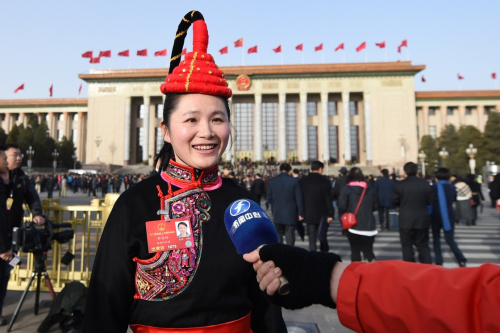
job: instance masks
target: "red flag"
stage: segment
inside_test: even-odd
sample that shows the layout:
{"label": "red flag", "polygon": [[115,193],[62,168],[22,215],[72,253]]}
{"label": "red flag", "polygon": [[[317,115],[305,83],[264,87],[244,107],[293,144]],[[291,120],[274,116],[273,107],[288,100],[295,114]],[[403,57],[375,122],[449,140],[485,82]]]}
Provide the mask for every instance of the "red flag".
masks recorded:
{"label": "red flag", "polygon": [[243,38],[242,38],[238,39],[238,40],[234,42],[234,47],[243,47]]}
{"label": "red flag", "polygon": [[148,54],[147,49],[142,49],[144,50],[138,50],[137,52],[137,56],[147,56]]}
{"label": "red flag", "polygon": [[315,53],[317,51],[321,51],[323,48],[323,43],[321,43],[321,44],[315,47]]}
{"label": "red flag", "polygon": [[362,50],[366,48],[366,42],[363,42],[363,43],[359,45],[356,49],[356,52],[360,52]]}
{"label": "red flag", "polygon": [[83,59],[84,58],[92,58],[93,56],[93,51],[88,51],[82,54]]}
{"label": "red flag", "polygon": [[407,40],[403,40],[399,46],[398,47],[398,53],[401,53],[401,49],[402,47],[406,47],[408,46],[407,44]]}
{"label": "red flag", "polygon": [[53,95],[53,85],[51,85],[49,89],[49,96],[52,97]]}
{"label": "red flag", "polygon": [[80,84],[78,95],[79,94],[80,96],[82,88],[82,84]]}
{"label": "red flag", "polygon": [[459,73],[457,74],[458,80],[462,80],[465,78]]}
{"label": "red flag", "polygon": [[341,49],[344,50],[344,43],[339,44],[337,47],[336,47],[334,51],[336,52],[337,51]]}
{"label": "red flag", "polygon": [[492,73],[491,75],[492,79],[496,79],[496,73]]}
{"label": "red flag", "polygon": [[100,51],[99,56],[100,57],[111,57],[111,51],[109,50],[107,51]]}
{"label": "red flag", "polygon": [[218,51],[222,54],[227,54],[228,52],[228,46],[226,46],[222,48]]}
{"label": "red flag", "polygon": [[300,44],[296,46],[295,49],[301,51],[303,50],[303,44]]}
{"label": "red flag", "polygon": [[255,46],[248,49],[248,54],[255,53],[257,53],[258,49],[257,51],[257,46]]}
{"label": "red flag", "polygon": [[426,82],[426,80],[424,76],[422,76],[421,79],[422,82]]}
{"label": "red flag", "polygon": [[118,56],[129,57],[129,50],[125,50],[120,52],[119,51]]}
{"label": "red flag", "polygon": [[156,51],[154,54],[154,56],[167,56],[167,49],[162,49],[164,50]]}
{"label": "red flag", "polygon": [[14,90],[14,93],[16,93],[20,90],[24,90],[24,84],[22,84]]}
{"label": "red flag", "polygon": [[386,46],[385,41],[384,41],[380,43],[376,43],[374,44],[380,48],[385,48]]}
{"label": "red flag", "polygon": [[273,50],[275,53],[279,53],[282,52],[282,47],[280,44],[278,47],[273,49]]}
{"label": "red flag", "polygon": [[185,55],[187,52],[187,48],[184,48],[181,53],[181,55]]}
{"label": "red flag", "polygon": [[95,57],[97,58],[92,58],[90,59],[90,63],[95,64],[100,63],[100,57]]}

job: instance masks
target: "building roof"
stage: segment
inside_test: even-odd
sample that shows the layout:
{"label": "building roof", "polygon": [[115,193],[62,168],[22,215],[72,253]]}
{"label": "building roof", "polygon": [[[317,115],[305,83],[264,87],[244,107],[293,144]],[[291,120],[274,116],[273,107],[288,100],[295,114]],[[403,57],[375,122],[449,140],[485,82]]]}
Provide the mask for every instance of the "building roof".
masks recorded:
{"label": "building roof", "polygon": [[[244,66],[230,66],[221,68],[229,79],[242,74],[251,75],[274,76],[288,76],[292,75],[299,76],[307,75],[318,76],[328,75],[329,76],[354,76],[374,74],[381,75],[393,75],[397,73],[403,73],[407,75],[414,75],[425,68],[425,65],[412,65],[410,61],[402,62],[359,63],[340,63],[318,64],[280,65]],[[144,69],[100,70],[91,70],[89,74],[80,74],[79,78],[88,81],[117,79],[158,78],[165,78],[168,73],[168,68],[162,68],[160,69]]]}
{"label": "building roof", "polygon": [[88,102],[88,98],[58,98],[54,99],[53,98],[49,99],[20,99],[4,100],[0,100],[0,107],[31,107],[54,106],[87,106]]}
{"label": "building roof", "polygon": [[454,99],[472,99],[495,98],[500,98],[500,90],[471,90],[469,91],[424,91],[416,92],[415,95],[416,100],[431,100]]}

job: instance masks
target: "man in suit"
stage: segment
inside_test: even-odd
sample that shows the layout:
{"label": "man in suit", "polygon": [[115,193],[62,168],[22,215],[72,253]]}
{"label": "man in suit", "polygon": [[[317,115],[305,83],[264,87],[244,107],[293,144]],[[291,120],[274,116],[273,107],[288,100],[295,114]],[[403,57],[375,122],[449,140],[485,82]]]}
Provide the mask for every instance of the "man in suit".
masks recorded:
{"label": "man in suit", "polygon": [[329,179],[322,175],[324,167],[323,163],[316,160],[311,163],[311,172],[299,181],[302,192],[304,205],[304,220],[307,226],[307,233],[309,240],[309,250],[313,251],[317,251],[317,240],[319,239],[321,252],[329,252],[329,246],[327,236],[328,225],[333,221],[334,212],[333,211],[333,202],[331,196],[331,183]]}
{"label": "man in suit", "polygon": [[389,178],[389,173],[387,169],[381,169],[382,177],[378,179],[375,183],[375,191],[377,196],[378,202],[378,213],[381,230],[382,232],[385,228],[390,231],[390,218],[389,213],[390,209],[394,207],[392,203],[392,195],[395,183],[394,181]]}
{"label": "man in suit", "polygon": [[413,245],[417,248],[419,260],[420,263],[432,263],[429,242],[430,217],[428,207],[431,203],[431,186],[424,180],[417,177],[418,166],[413,162],[409,162],[404,165],[404,179],[395,185],[392,200],[393,204],[399,207],[399,231],[403,257],[403,261],[416,262]]}
{"label": "man in suit", "polygon": [[260,206],[261,203],[261,199],[265,192],[265,184],[260,173],[256,173],[255,175],[255,179],[252,181],[251,186],[250,192],[257,198],[257,202]]}
{"label": "man in suit", "polygon": [[[346,167],[342,167],[339,171],[339,175],[335,181],[335,184],[333,188],[333,200],[337,201],[338,203],[340,196],[340,194],[342,189],[347,183],[347,176],[348,170]],[[339,222],[341,217],[344,212],[339,209],[338,212]]]}
{"label": "man in suit", "polygon": [[302,221],[304,216],[302,195],[298,179],[291,176],[291,166],[286,163],[280,164],[280,174],[268,181],[267,194],[267,204],[271,204],[274,224],[278,234],[279,242],[283,244],[283,235],[287,244],[293,246],[295,242],[295,232],[297,220]]}

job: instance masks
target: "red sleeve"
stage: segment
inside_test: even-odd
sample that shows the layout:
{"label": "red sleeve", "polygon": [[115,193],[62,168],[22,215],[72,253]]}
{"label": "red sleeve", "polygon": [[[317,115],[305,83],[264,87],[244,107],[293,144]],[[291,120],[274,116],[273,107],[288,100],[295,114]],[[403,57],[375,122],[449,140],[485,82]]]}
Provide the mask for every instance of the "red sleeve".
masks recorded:
{"label": "red sleeve", "polygon": [[338,291],[337,310],[340,322],[345,326],[357,332],[476,332],[500,332],[500,265],[486,264],[479,267],[448,269],[439,266],[395,261],[382,261],[371,264],[363,263],[353,263],[348,266],[341,277]]}

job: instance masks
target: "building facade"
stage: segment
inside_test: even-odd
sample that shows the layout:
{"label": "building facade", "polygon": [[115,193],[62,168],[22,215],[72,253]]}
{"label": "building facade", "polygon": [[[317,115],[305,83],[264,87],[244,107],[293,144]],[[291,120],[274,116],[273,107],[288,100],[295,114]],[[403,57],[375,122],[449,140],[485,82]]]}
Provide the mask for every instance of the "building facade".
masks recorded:
{"label": "building facade", "polygon": [[[421,135],[439,136],[441,129],[447,124],[475,126],[483,131],[489,112],[500,112],[500,91],[415,92],[414,76],[426,67],[406,62],[324,64],[221,67],[234,94],[230,100],[232,131],[232,140],[223,158],[229,161],[250,160],[255,161],[300,162],[317,159],[333,164],[344,165],[378,166],[399,168],[408,160],[416,161]],[[88,83],[88,99],[38,100],[0,100],[0,125],[7,133],[14,123],[23,123],[26,113],[35,113],[40,117],[46,117],[51,136],[58,140],[63,134],[74,140],[79,160],[86,164],[98,162],[115,165],[152,164],[154,156],[163,143],[160,128],[164,98],[159,89],[167,74],[167,69],[138,69],[132,70],[96,70],[78,76]]]}

